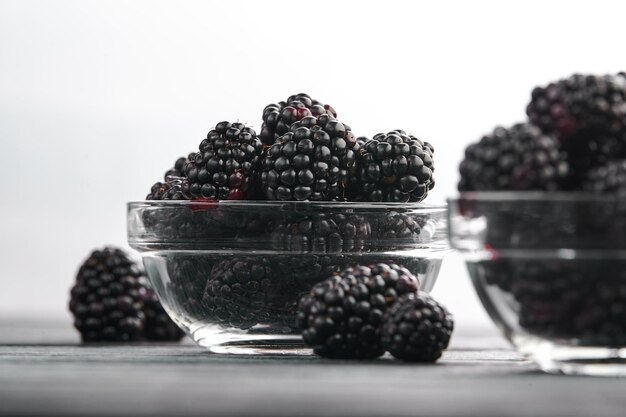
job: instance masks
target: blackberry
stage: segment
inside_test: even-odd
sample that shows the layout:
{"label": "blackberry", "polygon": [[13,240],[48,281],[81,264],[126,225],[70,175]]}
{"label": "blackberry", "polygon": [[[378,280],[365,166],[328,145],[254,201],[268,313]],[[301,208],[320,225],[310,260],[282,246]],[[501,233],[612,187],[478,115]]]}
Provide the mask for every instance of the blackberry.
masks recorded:
{"label": "blackberry", "polygon": [[186,157],[181,157],[176,160],[173,168],[170,168],[164,175],[163,182],[156,182],[151,188],[150,193],[146,196],[146,200],[186,200],[190,199],[188,182],[184,177],[184,167],[195,154],[191,153]]}
{"label": "blackberry", "polygon": [[191,196],[189,192],[189,183],[187,179],[180,177],[168,176],[166,182],[158,182],[153,185],[150,193],[146,196],[146,200],[190,200]]}
{"label": "blackberry", "polygon": [[386,134],[381,133],[376,135],[364,144],[360,151],[358,175],[357,182],[350,185],[350,198],[361,201],[416,202],[423,200],[434,186],[433,171],[434,171],[433,154],[434,150],[433,146],[414,137],[401,130],[395,130]]}
{"label": "blackberry", "polygon": [[[141,269],[120,249],[107,247],[93,252],[81,266],[77,275],[76,282],[71,290],[71,296],[69,307],[75,319],[74,324],[81,334],[83,341],[136,341],[146,336],[152,337],[155,333],[143,334],[147,323],[146,306],[153,319],[153,312],[160,313],[148,282]],[[158,327],[165,326],[168,322],[162,317],[155,322],[150,321],[150,329],[158,333]]]}
{"label": "blackberry", "polygon": [[404,268],[394,264],[387,265],[382,263],[369,266],[359,266],[349,267],[313,287],[311,291],[300,300],[297,316],[297,323],[301,330],[303,339],[306,344],[313,347],[315,353],[324,357],[335,358],[371,359],[381,356],[384,352],[379,328],[385,312],[400,296],[417,291],[419,286],[417,278]]}
{"label": "blackberry", "polygon": [[180,341],[185,335],[183,331],[172,321],[165,311],[154,291],[147,291],[142,297],[144,308],[145,317],[146,319],[143,333],[145,338],[150,341]]}
{"label": "blackberry", "polygon": [[334,214],[314,213],[309,215],[286,220],[278,224],[272,233],[272,242],[276,249],[285,251],[326,253],[331,252],[337,253],[346,252],[358,252],[363,250],[371,235],[371,227],[368,221],[359,215],[338,213]]}
{"label": "blackberry", "polygon": [[195,153],[189,153],[187,157],[181,157],[176,160],[173,168],[172,168],[165,172],[164,178],[167,182],[168,177],[184,177],[185,173],[185,167],[187,163],[195,157]]}
{"label": "blackberry", "polygon": [[454,325],[452,316],[445,307],[437,302],[424,292],[417,294],[409,294],[401,298],[389,309],[385,315],[381,330],[383,346],[395,357],[404,361],[417,362],[433,362],[437,360],[448,346]]}
{"label": "blackberry", "polygon": [[600,76],[575,74],[567,78],[551,83],[544,87],[538,87],[533,90],[531,100],[527,108],[527,113],[531,122],[541,128],[544,132],[555,135],[561,142],[562,148],[567,154],[574,177],[572,181],[576,187],[587,170],[603,164],[612,158],[626,157],[626,79],[621,75],[608,75]]}
{"label": "blackberry", "polygon": [[429,215],[420,215],[408,214],[398,211],[390,211],[377,216],[371,220],[372,235],[374,238],[370,240],[369,248],[375,250],[381,250],[385,251],[402,247],[406,245],[410,246],[423,240],[432,237],[432,232],[422,235],[422,229],[430,226],[431,222]]}
{"label": "blackberry", "polygon": [[583,185],[583,189],[593,192],[602,193],[617,193],[621,195],[626,193],[626,160],[613,160],[606,164],[589,171],[587,174],[586,180]]}
{"label": "blackberry", "polygon": [[326,201],[341,200],[345,199],[348,179],[356,169],[356,153],[359,149],[358,142],[348,126],[326,115],[322,115],[318,118],[309,115],[292,124],[289,132],[285,133],[266,151],[262,160],[260,180],[262,190],[269,200]]}
{"label": "blackberry", "polygon": [[253,198],[255,189],[254,180],[262,149],[262,145],[254,130],[241,123],[220,122],[207,134],[207,138],[201,142],[199,149],[185,166],[184,170],[189,182],[189,192],[194,199],[201,199],[237,200]]}
{"label": "blackberry", "polygon": [[573,329],[579,340],[579,344],[590,346],[608,346],[618,348],[626,346],[626,278],[624,271],[624,261],[617,262],[612,265],[620,269],[608,269],[598,266],[602,274],[588,291],[576,312],[573,322]]}
{"label": "blackberry", "polygon": [[215,260],[207,255],[195,256],[178,255],[173,257],[167,262],[171,293],[173,294],[177,311],[182,315],[190,322],[193,322],[204,319],[204,315],[202,303],[204,292]]}
{"label": "blackberry", "polygon": [[624,133],[620,118],[624,115],[626,108],[626,79],[621,75],[589,75],[575,74],[570,77],[553,82],[544,87],[537,87],[532,91],[531,100],[527,107],[527,113],[531,122],[540,127],[545,133],[554,133],[560,140],[566,140],[582,131],[604,131],[614,134],[610,136],[620,135]]}
{"label": "blackberry", "polygon": [[558,143],[554,137],[544,134],[536,127],[526,124],[517,124],[508,129],[499,126],[490,134],[482,137],[479,142],[469,145],[465,151],[465,157],[459,168],[461,179],[458,186],[459,191],[534,190],[557,190],[562,188],[569,172],[569,167],[562,154]]}
{"label": "blackberry", "polygon": [[292,124],[308,116],[318,117],[322,115],[327,115],[336,118],[337,114],[334,109],[330,106],[313,99],[308,94],[300,93],[289,97],[286,101],[268,105],[263,109],[263,123],[260,138],[263,143],[267,145],[272,145],[281,136],[288,132]]}
{"label": "blackberry", "polygon": [[268,259],[264,258],[251,259],[245,258],[239,259],[235,258],[231,260],[224,260],[214,265],[207,283],[202,302],[204,308],[211,318],[224,325],[247,329],[266,319],[267,309],[267,295],[272,284],[272,279],[276,274],[272,268]]}
{"label": "blackberry", "polygon": [[290,332],[294,327],[295,314],[298,300],[315,283],[344,266],[341,257],[301,256],[248,256],[222,260],[216,263],[207,282],[202,304],[205,312],[211,319],[225,326],[230,326],[246,330],[258,324],[272,325],[280,331]]}

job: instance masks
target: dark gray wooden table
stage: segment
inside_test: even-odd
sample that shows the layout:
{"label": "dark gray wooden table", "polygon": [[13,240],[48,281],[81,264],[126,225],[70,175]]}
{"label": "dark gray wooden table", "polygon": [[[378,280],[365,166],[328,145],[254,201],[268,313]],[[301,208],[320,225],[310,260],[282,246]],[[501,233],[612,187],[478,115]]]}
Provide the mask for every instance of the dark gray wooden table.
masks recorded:
{"label": "dark gray wooden table", "polygon": [[179,344],[154,344],[89,346],[81,345],[69,323],[0,319],[0,416],[41,415],[72,416],[113,415],[153,416],[158,415],[367,416],[538,416],[626,416],[626,379],[569,377],[543,374],[517,354],[491,329],[457,329],[451,348],[437,365],[406,365],[387,357],[369,362],[331,361],[313,357],[284,358],[266,357],[234,357],[209,354],[189,341]]}

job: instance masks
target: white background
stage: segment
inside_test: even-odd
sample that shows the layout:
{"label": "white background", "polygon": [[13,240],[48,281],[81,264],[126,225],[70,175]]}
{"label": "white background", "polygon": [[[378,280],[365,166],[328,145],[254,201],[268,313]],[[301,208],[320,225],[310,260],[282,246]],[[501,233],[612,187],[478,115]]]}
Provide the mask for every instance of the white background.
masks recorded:
{"label": "white background", "polygon": [[[0,317],[41,315],[66,317],[67,298],[77,267],[94,247],[110,244],[125,246],[125,202],[143,199],[150,187],[177,158],[195,149],[210,127],[221,120],[244,121],[260,129],[262,107],[301,91],[332,105],[359,136],[401,128],[435,144],[437,186],[428,201],[442,201],[456,192],[457,170],[465,146],[499,124],[509,124],[524,119],[524,109],[532,87],[574,72],[614,72],[625,69],[625,2],[525,1],[392,2],[282,1],[165,2],[161,1],[0,1]],[[455,312],[458,326],[489,325],[458,256],[447,258],[434,294]]]}

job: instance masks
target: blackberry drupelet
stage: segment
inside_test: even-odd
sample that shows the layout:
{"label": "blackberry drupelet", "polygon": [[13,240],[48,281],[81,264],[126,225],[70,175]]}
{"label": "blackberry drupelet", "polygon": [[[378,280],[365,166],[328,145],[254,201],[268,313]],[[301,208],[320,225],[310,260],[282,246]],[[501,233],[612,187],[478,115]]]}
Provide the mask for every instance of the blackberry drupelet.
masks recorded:
{"label": "blackberry drupelet", "polygon": [[301,330],[304,342],[313,348],[316,354],[329,358],[368,359],[379,357],[384,353],[380,331],[384,313],[402,295],[417,292],[419,285],[417,278],[404,268],[394,264],[389,265],[380,263],[369,267],[361,266],[349,267],[326,280],[315,285],[311,291],[300,300],[297,316],[297,323]]}
{"label": "blackberry drupelet", "polygon": [[465,151],[465,158],[461,163],[459,169],[461,177],[458,187],[459,191],[533,190],[557,190],[562,188],[569,174],[569,167],[562,154],[558,142],[554,137],[542,133],[537,127],[527,124],[517,124],[508,129],[499,126],[490,134],[482,137],[479,142],[469,145]]}
{"label": "blackberry drupelet", "polygon": [[401,130],[395,130],[386,134],[381,133],[376,135],[362,146],[359,159],[358,180],[350,184],[350,198],[360,201],[415,202],[422,201],[434,186],[433,171],[434,171],[433,154],[434,150],[433,146],[414,137]]}
{"label": "blackberry drupelet", "polygon": [[185,335],[183,331],[172,321],[165,311],[154,291],[148,291],[141,297],[144,305],[145,321],[143,336],[150,341],[180,341]]}
{"label": "blackberry drupelet", "polygon": [[445,307],[437,302],[424,292],[417,294],[409,294],[399,299],[386,313],[381,329],[383,346],[395,357],[402,360],[412,362],[435,362],[448,346],[454,326],[452,315],[447,311]]}
{"label": "blackberry drupelet", "polygon": [[81,334],[83,341],[135,341],[142,338],[146,319],[143,300],[152,291],[142,271],[122,250],[108,247],[101,250],[95,250],[81,266],[78,272],[75,284],[71,290],[71,296],[69,307],[75,319],[74,324]]}
{"label": "blackberry drupelet", "polygon": [[271,104],[265,107],[263,111],[263,123],[260,138],[263,143],[267,145],[272,145],[281,136],[288,132],[292,124],[308,116],[318,117],[322,115],[327,115],[336,118],[337,114],[334,109],[330,106],[313,99],[308,94],[300,93],[289,97],[286,101],[282,101],[276,104]]}
{"label": "blackberry drupelet", "polygon": [[621,195],[626,193],[626,160],[613,160],[588,172],[583,186],[583,190],[600,193],[617,193]]}
{"label": "blackberry drupelet", "polygon": [[356,169],[356,154],[359,150],[358,142],[348,126],[327,115],[322,115],[318,118],[309,115],[291,125],[290,131],[281,136],[264,154],[261,165],[260,181],[263,193],[270,200],[325,201],[344,200],[348,179]]}
{"label": "blackberry drupelet", "polygon": [[241,123],[220,122],[207,134],[207,138],[201,142],[199,149],[185,166],[184,170],[189,182],[189,192],[194,199],[229,200],[237,200],[253,198],[255,189],[254,180],[262,149],[262,145],[254,130]]}
{"label": "blackberry drupelet", "polygon": [[272,242],[276,249],[285,251],[327,253],[358,252],[363,250],[371,235],[371,227],[368,221],[359,215],[339,213],[335,214],[313,213],[311,215],[301,216],[281,222],[277,225],[272,233]]}

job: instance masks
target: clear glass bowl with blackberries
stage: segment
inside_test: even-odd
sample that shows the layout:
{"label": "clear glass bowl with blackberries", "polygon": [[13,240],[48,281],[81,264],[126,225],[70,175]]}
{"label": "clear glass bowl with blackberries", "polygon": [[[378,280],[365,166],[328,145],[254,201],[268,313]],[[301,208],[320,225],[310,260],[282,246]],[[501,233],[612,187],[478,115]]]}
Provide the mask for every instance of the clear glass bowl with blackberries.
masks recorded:
{"label": "clear glass bowl with blackberries", "polygon": [[311,350],[303,348],[301,330],[295,325],[298,302],[315,284],[352,265],[365,265],[380,262],[402,265],[417,277],[422,291],[429,292],[435,283],[444,256],[447,251],[446,206],[417,203],[244,201],[159,200],[134,202],[128,204],[128,236],[130,245],[141,253],[147,274],[169,315],[194,341],[214,352],[244,354],[310,354]]}
{"label": "clear glass bowl with blackberries", "polygon": [[545,371],[575,374],[626,375],[626,199],[614,194],[567,192],[501,192],[466,192],[449,201],[449,234],[452,247],[464,255],[473,284],[486,310],[505,336],[522,352],[528,355]]}

